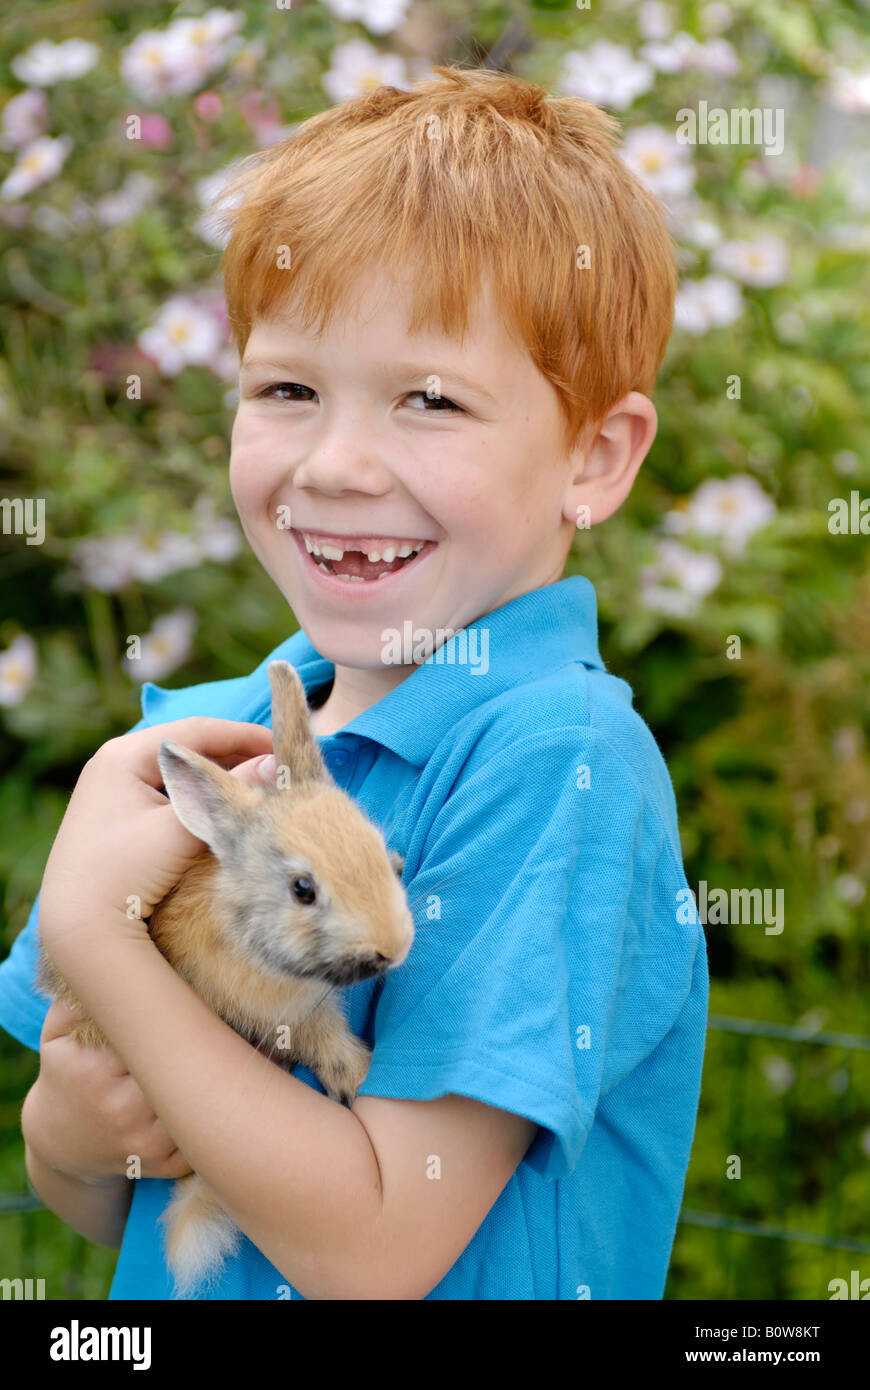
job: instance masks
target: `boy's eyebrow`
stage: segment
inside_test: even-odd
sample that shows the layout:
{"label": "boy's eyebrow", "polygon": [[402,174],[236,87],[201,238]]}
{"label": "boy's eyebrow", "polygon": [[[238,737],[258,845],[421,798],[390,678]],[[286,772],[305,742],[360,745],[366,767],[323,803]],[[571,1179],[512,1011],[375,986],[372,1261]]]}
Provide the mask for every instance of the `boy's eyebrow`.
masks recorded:
{"label": "boy's eyebrow", "polygon": [[[460,386],[484,398],[495,407],[499,402],[481,383],[457,370],[450,368],[443,375]],[[282,360],[263,357],[252,357],[241,362],[240,371],[258,368],[271,368],[279,371],[298,370],[300,366],[294,366],[291,360]],[[412,363],[391,363],[386,369],[398,375],[405,375],[418,378],[441,374],[433,372],[429,364],[423,365]]]}

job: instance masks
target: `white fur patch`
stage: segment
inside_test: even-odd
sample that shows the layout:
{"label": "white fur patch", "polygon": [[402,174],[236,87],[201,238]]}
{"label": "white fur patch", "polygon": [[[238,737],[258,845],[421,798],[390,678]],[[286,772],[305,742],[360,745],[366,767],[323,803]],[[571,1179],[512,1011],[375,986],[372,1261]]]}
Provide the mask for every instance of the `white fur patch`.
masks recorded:
{"label": "white fur patch", "polygon": [[167,1261],[175,1283],[175,1298],[190,1298],[197,1286],[204,1282],[210,1287],[219,1277],[224,1261],[238,1249],[241,1234],[229,1215],[222,1209],[206,1186],[194,1173],[176,1182],[172,1198],[161,1218],[167,1231]]}

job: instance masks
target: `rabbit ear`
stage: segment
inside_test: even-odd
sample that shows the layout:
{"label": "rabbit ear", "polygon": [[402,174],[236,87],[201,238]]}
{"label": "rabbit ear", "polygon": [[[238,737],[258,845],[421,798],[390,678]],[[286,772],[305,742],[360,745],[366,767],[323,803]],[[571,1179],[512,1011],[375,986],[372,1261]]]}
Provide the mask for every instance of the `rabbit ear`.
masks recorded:
{"label": "rabbit ear", "polygon": [[192,834],[205,841],[218,858],[225,854],[238,839],[241,828],[260,799],[255,790],[231,776],[229,772],[206,758],[169,739],[163,739],[158,750],[158,762],[166,790],[179,821]]}
{"label": "rabbit ear", "polygon": [[273,753],[278,768],[287,767],[292,785],[299,781],[332,781],[324,763],[316,740],[309,727],[309,714],[304,686],[294,667],[286,661],[276,660],[269,663],[268,671],[272,692]]}

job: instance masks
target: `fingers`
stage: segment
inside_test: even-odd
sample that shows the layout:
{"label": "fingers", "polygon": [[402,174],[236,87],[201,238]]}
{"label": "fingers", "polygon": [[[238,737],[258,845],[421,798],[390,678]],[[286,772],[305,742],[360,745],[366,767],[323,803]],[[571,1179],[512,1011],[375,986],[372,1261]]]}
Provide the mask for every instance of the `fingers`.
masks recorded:
{"label": "fingers", "polygon": [[262,756],[272,752],[272,731],[262,725],[195,716],[124,735],[102,746],[117,745],[113,751],[120,765],[143,781],[158,789],[162,786],[162,778],[156,756],[162,739],[169,738],[230,768],[243,761]]}
{"label": "fingers", "polygon": [[99,1048],[85,1047],[69,1035],[79,1024],[87,1019],[88,1015],[78,1006],[72,1006],[61,1000],[54,1000],[46,1014],[40,1040],[40,1048],[52,1042],[66,1040],[82,1054],[82,1061],[90,1061],[94,1069],[113,1077],[123,1077],[131,1075],[117,1053],[109,1046]]}
{"label": "fingers", "polygon": [[80,1023],[86,1019],[87,1015],[78,1005],[74,1006],[56,998],[51,1004],[45,1016],[40,1040],[42,1044],[68,1034]]}
{"label": "fingers", "polygon": [[231,775],[250,786],[261,787],[275,782],[277,775],[277,768],[274,755],[270,753],[264,757],[260,755],[238,764],[230,770]]}
{"label": "fingers", "polygon": [[165,1159],[158,1164],[160,1169],[159,1176],[165,1179],[175,1179],[186,1176],[194,1171],[181,1151],[177,1148]]}

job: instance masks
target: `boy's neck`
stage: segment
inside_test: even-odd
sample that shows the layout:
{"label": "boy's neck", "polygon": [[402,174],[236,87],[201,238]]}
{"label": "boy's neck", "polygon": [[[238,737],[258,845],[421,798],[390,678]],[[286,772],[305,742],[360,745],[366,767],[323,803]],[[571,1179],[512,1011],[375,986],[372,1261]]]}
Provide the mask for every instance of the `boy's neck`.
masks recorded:
{"label": "boy's neck", "polygon": [[360,714],[377,703],[417,668],[413,665],[395,666],[376,671],[336,667],[333,680],[324,693],[323,688],[313,693],[310,702],[311,710],[309,724],[314,736],[325,737],[341,730]]}

